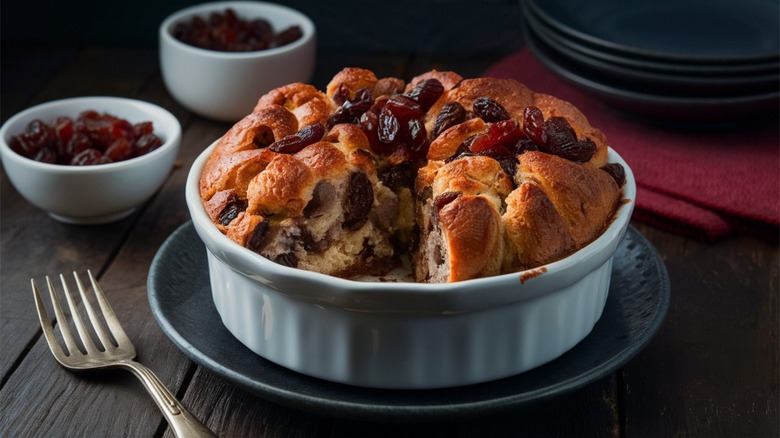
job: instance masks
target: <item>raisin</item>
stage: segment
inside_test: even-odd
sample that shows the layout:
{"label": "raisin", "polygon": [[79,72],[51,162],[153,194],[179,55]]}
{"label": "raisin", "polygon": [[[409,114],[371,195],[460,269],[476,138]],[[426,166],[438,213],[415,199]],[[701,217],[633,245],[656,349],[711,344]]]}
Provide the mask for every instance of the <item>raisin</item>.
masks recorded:
{"label": "raisin", "polygon": [[493,151],[485,154],[491,156],[507,156],[513,153],[508,148],[514,145],[523,135],[516,121],[511,119],[491,124],[485,132],[476,136],[469,147],[472,153],[481,153],[487,151]]}
{"label": "raisin", "polygon": [[104,155],[113,162],[122,161],[131,158],[133,155],[133,150],[131,142],[127,138],[121,137],[113,142],[106,150]]}
{"label": "raisin", "polygon": [[92,143],[87,136],[81,133],[77,133],[72,136],[70,140],[66,146],[62,157],[60,157],[61,161],[70,162],[72,158],[88,148],[92,148]]}
{"label": "raisin", "polygon": [[277,47],[289,44],[301,38],[303,34],[299,26],[290,26],[277,34],[267,20],[260,18],[249,21],[239,17],[233,9],[227,8],[222,11],[217,11],[210,14],[207,21],[199,16],[192,17],[189,21],[176,23],[172,32],[173,37],[186,44],[204,49],[229,52],[263,50],[273,47]]}
{"label": "raisin", "polygon": [[287,45],[292,43],[296,41],[302,37],[303,33],[300,27],[296,25],[287,28],[278,33],[274,38],[270,46],[271,47],[279,47]]}
{"label": "raisin", "polygon": [[373,207],[374,197],[373,188],[369,179],[365,173],[359,172],[353,172],[350,177],[344,201],[345,218],[343,227],[353,231],[362,227],[365,223],[370,212]]}
{"label": "raisin", "polygon": [[[326,124],[328,129],[340,123],[347,123],[356,124],[363,113],[371,109],[374,103],[373,94],[371,88],[362,88],[356,91],[354,99],[344,101],[329,118]],[[339,99],[348,94],[347,89],[338,91]]]}
{"label": "raisin", "polygon": [[465,140],[461,143],[453,154],[449,158],[445,159],[445,162],[448,163],[464,156],[472,156],[476,155],[471,152],[469,147],[471,142],[476,136],[471,136]]}
{"label": "raisin", "polygon": [[256,50],[262,50],[268,48],[274,36],[274,32],[272,26],[267,20],[260,18],[251,21],[249,25],[250,34],[250,38],[253,38],[254,42],[253,48]]}
{"label": "raisin", "polygon": [[[128,121],[109,114],[101,114],[93,110],[85,110],[74,120],[65,116],[56,117],[50,126],[37,118],[26,125],[25,131],[9,140],[9,144],[14,151],[28,158],[48,163],[82,165],[101,164],[125,160],[141,155],[162,145],[162,141],[154,134],[151,122],[143,122],[133,125]],[[140,136],[152,147],[135,150],[129,146]],[[89,149],[93,150],[85,153]]]}
{"label": "raisin", "polygon": [[440,112],[435,119],[433,131],[433,138],[438,137],[441,133],[454,126],[464,122],[467,117],[467,112],[461,104],[457,102],[449,102],[443,106]]}
{"label": "raisin", "polygon": [[84,134],[88,136],[95,147],[103,151],[111,145],[115,139],[120,137],[133,138],[133,126],[127,121],[114,116],[110,114],[100,114],[94,111],[86,111],[79,115],[75,122],[76,131]]}
{"label": "raisin", "polygon": [[251,250],[258,253],[267,245],[266,237],[269,226],[269,219],[265,217],[262,222],[257,225],[248,238],[246,243],[246,247]]}
{"label": "raisin", "polygon": [[575,132],[567,120],[561,117],[552,117],[544,122],[543,130],[546,136],[546,143],[542,149],[545,152],[560,156],[569,160],[581,163],[588,161],[592,157],[596,150],[596,144],[588,138],[579,142]]}
{"label": "raisin", "polygon": [[298,267],[299,260],[296,254],[292,252],[283,253],[276,256],[273,260],[277,263],[286,266],[294,268]]}
{"label": "raisin", "polygon": [[543,146],[546,142],[546,138],[543,127],[544,125],[544,116],[539,108],[532,106],[524,108],[523,119],[523,132],[538,145]]}
{"label": "raisin", "polygon": [[28,124],[25,131],[20,137],[21,143],[23,148],[26,152],[26,156],[30,158],[34,157],[41,149],[49,145],[52,139],[50,130],[48,125],[39,119],[35,119]]}
{"label": "raisin", "polygon": [[622,187],[626,179],[625,170],[621,164],[617,163],[608,163],[600,168],[609,174],[610,174],[617,183],[618,187]]}
{"label": "raisin", "polygon": [[367,136],[374,152],[393,157],[392,162],[397,163],[409,161],[427,154],[428,144],[427,133],[422,118],[424,114],[419,104],[408,96],[399,94],[388,97],[383,96],[375,100],[367,111],[362,114],[357,123]]}
{"label": "raisin", "polygon": [[381,182],[387,187],[394,190],[397,190],[404,187],[412,187],[414,180],[414,172],[410,163],[403,163],[395,166],[388,166],[380,170],[378,176]]}
{"label": "raisin", "polygon": [[439,98],[444,93],[444,88],[440,81],[434,78],[430,78],[420,82],[416,87],[407,94],[413,100],[419,104],[423,112],[427,111]]}
{"label": "raisin", "polygon": [[516,156],[508,156],[496,158],[502,168],[503,171],[512,178],[513,182],[516,173],[517,165],[517,160]]}
{"label": "raisin", "polygon": [[384,107],[388,111],[398,118],[404,120],[411,118],[417,118],[423,116],[423,111],[421,105],[411,98],[404,95],[394,95],[388,99]]}
{"label": "raisin", "polygon": [[71,159],[70,165],[80,166],[89,165],[104,164],[109,162],[107,158],[103,156],[103,153],[98,150],[94,148],[89,148],[82,151]]}
{"label": "raisin", "polygon": [[230,224],[241,212],[245,211],[247,206],[247,202],[243,200],[239,199],[234,195],[234,199],[228,203],[219,215],[218,220],[222,225],[226,226]]}
{"label": "raisin", "polygon": [[514,146],[515,155],[521,155],[526,152],[531,151],[538,151],[540,148],[534,141],[529,138],[520,138]]}
{"label": "raisin", "polygon": [[375,254],[373,245],[371,245],[368,239],[364,239],[361,250],[358,255],[359,259],[364,260],[368,260],[374,256]]}
{"label": "raisin", "polygon": [[325,133],[325,129],[320,123],[314,123],[303,128],[295,134],[288,135],[270,145],[268,148],[274,152],[286,154],[292,154],[298,152],[307,146],[317,142],[321,140]]}
{"label": "raisin", "polygon": [[550,151],[554,154],[571,161],[582,163],[589,161],[595,152],[596,150],[596,145],[592,140],[588,139],[585,140],[561,145]]}
{"label": "raisin", "polygon": [[387,155],[392,154],[397,160],[408,161],[427,154],[428,145],[427,134],[422,119],[423,113],[420,105],[406,95],[395,95],[387,99],[378,116],[377,131],[378,141],[387,145],[381,147]]}
{"label": "raisin", "polygon": [[53,148],[49,146],[45,146],[38,151],[33,159],[37,161],[51,164],[55,164],[57,160],[57,156],[56,152]]}
{"label": "raisin", "polygon": [[488,97],[483,96],[476,99],[473,103],[473,107],[472,109],[475,114],[486,122],[492,123],[510,119],[511,117],[504,107],[494,100]]}
{"label": "raisin", "polygon": [[311,253],[320,254],[324,252],[329,246],[329,240],[324,238],[320,239],[319,241],[315,240],[309,229],[305,227],[300,227],[300,234],[298,237],[299,244],[306,252]]}
{"label": "raisin", "polygon": [[74,123],[72,119],[68,117],[57,117],[54,121],[52,128],[58,144],[63,146],[67,144],[74,135]]}
{"label": "raisin", "polygon": [[392,144],[396,141],[400,128],[399,122],[397,118],[386,106],[379,114],[378,121],[377,136],[380,142],[388,144]]}
{"label": "raisin", "polygon": [[136,156],[144,155],[158,148],[162,145],[162,140],[158,137],[153,134],[145,134],[138,138],[133,145],[134,152]]}
{"label": "raisin", "polygon": [[409,138],[408,147],[414,156],[422,156],[427,154],[427,135],[424,124],[422,122],[420,118],[413,118],[408,121],[407,130]]}
{"label": "raisin", "polygon": [[545,137],[545,142],[539,146],[546,148],[545,152],[551,152],[551,151],[577,141],[577,138],[575,133],[566,119],[561,117],[551,117],[544,122],[543,127],[543,134]]}
{"label": "raisin", "polygon": [[138,138],[144,135],[151,134],[153,133],[153,126],[152,122],[146,121],[144,122],[140,122],[133,125],[133,134],[134,138]]}
{"label": "raisin", "polygon": [[368,138],[371,149],[375,152],[387,155],[391,152],[386,145],[379,140],[378,135],[379,118],[374,112],[369,111],[361,115],[357,125],[361,128]]}
{"label": "raisin", "polygon": [[19,136],[14,136],[10,138],[8,143],[10,148],[15,152],[20,155],[27,157],[28,153],[22,141]]}

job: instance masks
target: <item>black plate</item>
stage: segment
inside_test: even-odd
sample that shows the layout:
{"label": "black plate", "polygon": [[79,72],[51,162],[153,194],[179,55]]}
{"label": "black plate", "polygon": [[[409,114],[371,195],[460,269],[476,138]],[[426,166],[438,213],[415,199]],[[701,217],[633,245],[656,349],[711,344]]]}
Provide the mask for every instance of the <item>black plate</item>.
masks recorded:
{"label": "black plate", "polygon": [[657,72],[643,67],[631,67],[618,63],[606,61],[574,46],[567,40],[562,38],[535,16],[525,4],[523,10],[527,26],[549,49],[572,62],[578,71],[588,73],[606,83],[617,84],[625,88],[639,92],[686,97],[737,97],[767,93],[777,90],[780,82],[780,63],[775,63],[773,71],[754,73],[716,75],[708,73],[702,74],[698,72],[694,74],[674,72]]}
{"label": "black plate", "polygon": [[532,28],[525,26],[526,40],[536,58],[544,65],[557,75],[615,108],[644,117],[661,120],[710,123],[714,122],[731,121],[768,114],[773,111],[777,111],[777,103],[780,98],[780,89],[758,94],[739,96],[679,96],[658,94],[646,91],[636,91],[634,84],[627,84],[614,80],[606,80],[599,75],[581,68],[549,47],[543,39],[538,36]]}
{"label": "black plate", "polygon": [[521,1],[523,16],[530,27],[552,45],[575,52],[588,59],[635,70],[651,73],[669,74],[684,77],[702,78],[717,77],[721,78],[730,77],[744,77],[757,76],[780,73],[780,59],[754,63],[718,64],[687,63],[674,60],[652,60],[619,55],[590,45],[571,37],[557,30],[532,10],[529,0]]}
{"label": "black plate", "polygon": [[516,376],[486,383],[446,389],[426,390],[393,390],[364,388],[335,383],[303,375],[274,364],[253,353],[231,335],[224,326],[212,302],[205,249],[191,223],[186,223],[173,233],[162,246],[153,261],[148,278],[148,293],[152,311],[160,326],[178,348],[199,365],[259,396],[288,406],[328,416],[358,419],[414,421],[450,418],[454,415],[475,415],[499,411],[566,393],[607,376],[636,355],[652,338],[658,330],[667,312],[670,296],[669,278],[659,255],[649,242],[635,229],[630,226],[615,255],[609,296],[603,313],[590,335],[569,351],[552,362]]}
{"label": "black plate", "polygon": [[774,61],[780,56],[780,34],[778,18],[780,11],[777,2],[762,0],[657,0],[644,2],[619,0],[584,2],[577,0],[529,0],[529,4],[539,16],[561,33],[602,50],[630,57],[702,64],[748,63]]}

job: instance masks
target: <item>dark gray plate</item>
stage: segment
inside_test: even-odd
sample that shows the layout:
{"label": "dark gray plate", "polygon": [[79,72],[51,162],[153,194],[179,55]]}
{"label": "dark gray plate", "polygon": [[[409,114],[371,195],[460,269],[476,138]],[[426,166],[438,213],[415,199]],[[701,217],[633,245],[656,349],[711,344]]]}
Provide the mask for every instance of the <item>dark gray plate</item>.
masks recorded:
{"label": "dark gray plate", "polygon": [[523,16],[530,27],[551,44],[567,50],[576,52],[585,58],[620,67],[651,73],[669,74],[684,77],[706,78],[711,77],[746,77],[780,73],[780,58],[764,62],[724,64],[688,63],[675,60],[652,60],[619,55],[593,46],[571,37],[557,30],[533,11],[530,5],[530,0],[521,1]]}
{"label": "dark gray plate", "polygon": [[[699,66],[692,72],[655,71],[644,66],[628,66],[621,63],[608,61],[592,55],[597,52],[586,51],[584,47],[576,46],[539,20],[527,5],[523,5],[524,18],[529,29],[552,50],[571,61],[579,71],[587,72],[601,79],[602,82],[621,84],[625,87],[636,91],[679,96],[693,96],[722,97],[747,96],[776,91],[780,82],[780,63],[774,63],[773,71],[714,74]],[[693,67],[685,64],[673,64],[677,66]]]}
{"label": "dark gray plate", "polygon": [[525,27],[525,34],[528,44],[536,58],[554,73],[613,107],[620,110],[640,116],[658,120],[681,122],[709,123],[726,121],[731,122],[753,117],[763,116],[777,111],[780,94],[780,89],[756,94],[736,96],[680,96],[665,94],[658,94],[656,90],[638,90],[636,84],[626,83],[613,79],[606,79],[601,75],[582,68],[572,61],[554,50],[529,27]]}
{"label": "dark gray plate", "polygon": [[756,0],[662,0],[646,1],[604,0],[596,2],[584,2],[577,0],[529,0],[529,4],[539,17],[569,37],[603,50],[629,57],[703,64],[712,63],[719,64],[776,61],[780,55],[780,8],[776,1]]}
{"label": "dark gray plate", "polygon": [[669,307],[670,287],[668,275],[659,255],[649,242],[635,229],[630,227],[615,256],[609,296],[602,316],[588,336],[572,349],[552,362],[516,376],[486,383],[446,389],[426,390],[393,390],[362,388],[312,378],[274,364],[253,353],[234,338],[223,325],[212,301],[209,283],[206,251],[191,223],[186,223],[173,233],[162,246],[153,261],[148,278],[148,293],[152,311],[160,326],[178,348],[199,365],[257,395],[280,404],[328,416],[358,419],[411,421],[450,418],[455,415],[476,415],[504,410],[569,392],[607,376],[635,356],[652,338],[660,327]]}

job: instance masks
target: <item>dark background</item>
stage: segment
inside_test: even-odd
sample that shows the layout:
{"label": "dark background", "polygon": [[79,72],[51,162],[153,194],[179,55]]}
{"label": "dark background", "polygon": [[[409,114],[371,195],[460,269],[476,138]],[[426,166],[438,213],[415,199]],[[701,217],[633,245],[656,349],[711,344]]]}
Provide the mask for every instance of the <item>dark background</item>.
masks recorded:
{"label": "dark background", "polygon": [[[300,10],[311,18],[317,27],[319,48],[325,51],[364,51],[397,53],[482,54],[508,53],[522,45],[521,13],[519,0],[402,0],[398,1],[378,0],[295,0],[274,2]],[[146,47],[156,46],[158,27],[165,17],[177,10],[191,5],[205,2],[181,0],[137,1],[88,0],[84,1],[41,0],[3,0],[0,9],[0,39],[3,44],[56,44],[65,46]]]}

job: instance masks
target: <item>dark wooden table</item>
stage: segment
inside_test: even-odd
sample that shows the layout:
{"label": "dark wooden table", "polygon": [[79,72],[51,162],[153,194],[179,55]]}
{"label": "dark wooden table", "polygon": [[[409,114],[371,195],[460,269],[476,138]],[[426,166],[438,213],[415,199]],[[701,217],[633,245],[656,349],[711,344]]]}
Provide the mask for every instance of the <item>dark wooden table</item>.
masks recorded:
{"label": "dark wooden table", "polygon": [[[31,105],[59,98],[90,95],[113,95],[145,99],[169,109],[180,119],[184,134],[178,165],[160,192],[135,214],[119,222],[102,226],[72,226],[58,223],[23,200],[2,173],[0,280],[0,436],[172,436],[170,429],[141,385],[128,373],[119,371],[75,375],[61,368],[49,353],[37,321],[30,288],[30,278],[90,268],[95,272],[139,351],[139,360],[151,368],[200,419],[221,436],[315,437],[334,436],[715,436],[776,437],[780,434],[778,400],[780,321],[778,314],[779,256],[776,230],[761,238],[744,233],[715,243],[704,243],[634,223],[661,253],[671,278],[672,292],[670,310],[658,334],[640,354],[608,377],[564,395],[508,411],[436,422],[390,423],[329,418],[267,401],[247,392],[193,363],[166,337],[153,318],[147,296],[146,281],[152,259],[165,239],[188,218],[182,191],[187,171],[196,154],[230,127],[188,113],[169,96],[160,77],[155,49],[2,47],[2,120]],[[314,81],[321,89],[342,66],[359,66],[406,79],[431,68],[456,70],[465,77],[479,75],[496,57],[415,57],[362,54],[321,53]]]}

